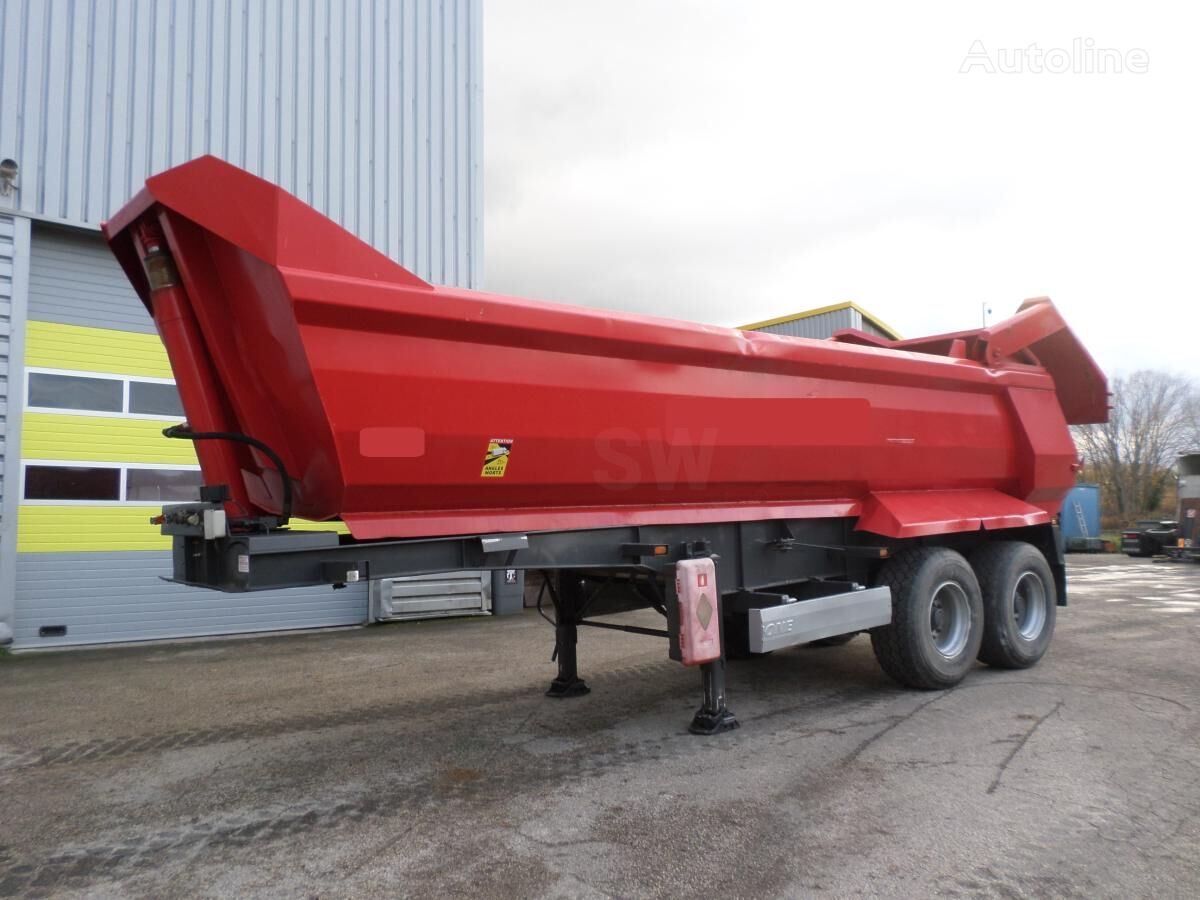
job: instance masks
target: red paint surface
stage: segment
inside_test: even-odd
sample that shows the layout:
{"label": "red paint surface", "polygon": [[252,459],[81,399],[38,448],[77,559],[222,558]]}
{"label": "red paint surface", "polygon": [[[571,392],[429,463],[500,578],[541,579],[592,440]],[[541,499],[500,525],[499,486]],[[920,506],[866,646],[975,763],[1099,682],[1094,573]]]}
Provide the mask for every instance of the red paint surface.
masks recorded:
{"label": "red paint surface", "polygon": [[[1038,303],[991,329],[907,342],[879,342],[851,332],[834,341],[813,341],[428,285],[282,190],[209,156],[159,175],[105,226],[105,235],[149,309],[160,303],[148,291],[134,234],[138,221],[159,224],[181,273],[181,295],[192,312],[191,331],[164,333],[189,417],[216,408],[231,427],[264,440],[282,455],[295,481],[295,514],[317,519],[341,517],[359,538],[864,514],[859,527],[893,537],[1047,521],[1074,480],[1075,453],[1066,424],[1104,418],[1105,379],[1048,302]],[[201,459],[206,483],[240,485],[246,503],[269,514],[279,511],[280,477],[259,454],[242,449]],[[480,477],[487,447],[491,439],[513,441],[504,477]]]}

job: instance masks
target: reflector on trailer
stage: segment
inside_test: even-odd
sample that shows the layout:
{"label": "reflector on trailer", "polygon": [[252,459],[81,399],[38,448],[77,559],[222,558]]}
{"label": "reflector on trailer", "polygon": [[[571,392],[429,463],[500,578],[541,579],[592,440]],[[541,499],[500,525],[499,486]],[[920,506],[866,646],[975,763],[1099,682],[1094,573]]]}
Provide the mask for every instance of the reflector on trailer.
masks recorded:
{"label": "reflector on trailer", "polygon": [[676,593],[679,606],[679,643],[682,661],[686,665],[700,665],[721,657],[719,598],[717,588],[715,564],[711,558],[681,560],[676,566]]}

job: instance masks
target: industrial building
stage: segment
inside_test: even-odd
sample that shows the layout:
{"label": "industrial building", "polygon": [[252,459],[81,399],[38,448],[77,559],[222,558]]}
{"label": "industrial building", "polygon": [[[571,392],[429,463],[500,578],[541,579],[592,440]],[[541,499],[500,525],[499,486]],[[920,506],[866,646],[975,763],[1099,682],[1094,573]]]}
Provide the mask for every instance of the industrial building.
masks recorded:
{"label": "industrial building", "polygon": [[741,326],[741,330],[758,331],[795,337],[826,339],[839,330],[850,328],[864,331],[877,337],[893,340],[899,339],[900,335],[874,315],[850,300],[839,303]]}
{"label": "industrial building", "polygon": [[[169,365],[153,324],[99,235],[99,224],[139,190],[147,176],[203,154],[214,154],[282,186],[422,277],[435,283],[478,288],[481,270],[481,0],[379,0],[361,5],[324,0],[277,4],[238,0],[74,2],[70,0],[8,0],[0,33],[0,640],[24,648],[361,623],[369,617],[368,585],[229,595],[166,584],[171,544],[148,522],[164,501],[194,498],[200,478],[192,444],[163,438],[161,429],[183,418]],[[377,614],[386,618],[392,605],[434,590],[445,604],[486,605],[487,579],[467,576],[450,584],[377,594]]]}

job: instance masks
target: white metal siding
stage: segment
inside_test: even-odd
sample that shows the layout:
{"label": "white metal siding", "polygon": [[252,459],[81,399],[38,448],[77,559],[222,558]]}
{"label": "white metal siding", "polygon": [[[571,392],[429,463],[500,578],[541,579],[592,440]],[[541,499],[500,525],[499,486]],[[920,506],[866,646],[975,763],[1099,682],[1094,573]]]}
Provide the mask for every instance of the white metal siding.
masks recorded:
{"label": "white metal siding", "polygon": [[[183,587],[160,580],[171,572],[170,551],[157,552],[79,553],[35,553],[18,555],[14,646],[22,648],[158,639],[365,623],[368,614],[367,586],[365,582],[337,590],[327,587],[299,588],[282,591],[227,594],[215,591]],[[39,637],[41,627],[67,626],[66,636]]]}
{"label": "white metal siding", "polygon": [[0,213],[0,645],[12,640],[15,606],[15,568],[19,490],[19,451],[22,413],[25,310],[28,292],[30,241],[29,220]]}
{"label": "white metal siding", "polygon": [[98,235],[35,224],[32,241],[29,283],[28,318],[34,320],[147,333],[156,333],[154,322],[105,243]]}
{"label": "white metal siding", "polygon": [[875,336],[887,339],[893,339],[894,335],[888,334],[876,326],[869,319],[859,315],[859,325],[853,326],[867,333]]}
{"label": "white metal siding", "polygon": [[7,429],[8,410],[9,398],[9,378],[10,344],[13,303],[13,280],[15,265],[15,233],[16,223],[12,216],[0,215],[0,516],[2,516],[7,454],[5,441]]}
{"label": "white metal siding", "polygon": [[210,152],[284,187],[421,276],[438,283],[478,287],[481,270],[481,0],[57,0],[0,0],[0,157],[12,157],[21,165],[18,209],[39,216],[95,227],[140,189],[148,175]]}
{"label": "white metal siding", "polygon": [[852,308],[843,308],[801,319],[793,320],[766,326],[755,330],[771,333],[805,338],[826,339],[838,330],[846,328],[861,328],[862,322],[861,315]]}

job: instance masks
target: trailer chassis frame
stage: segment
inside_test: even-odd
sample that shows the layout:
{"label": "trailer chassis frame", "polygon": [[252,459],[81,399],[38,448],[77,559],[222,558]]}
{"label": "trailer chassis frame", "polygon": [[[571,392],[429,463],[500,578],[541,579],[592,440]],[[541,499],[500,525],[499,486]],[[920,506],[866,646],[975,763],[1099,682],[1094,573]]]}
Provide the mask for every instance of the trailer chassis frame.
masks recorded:
{"label": "trailer chassis frame", "polygon": [[[888,548],[860,542],[846,518],[707,523],[694,525],[632,526],[571,531],[468,535],[452,537],[359,542],[333,532],[297,532],[271,527],[272,523],[241,523],[243,531],[220,534],[221,501],[164,507],[163,532],[173,536],[174,580],[189,585],[235,592],[323,584],[339,587],[369,578],[396,577],[462,569],[539,569],[551,576],[545,580],[554,608],[556,675],[545,694],[561,700],[586,695],[591,690],[578,671],[578,628],[586,625],[668,638],[670,658],[681,661],[674,569],[679,560],[708,557],[718,561],[716,597],[722,649],[720,658],[701,664],[702,701],[688,729],[694,734],[713,735],[740,727],[726,700],[725,618],[721,595],[737,593],[764,606],[792,599],[768,590],[802,580],[843,579],[850,559],[881,559]],[[667,628],[660,630],[588,620],[596,600],[615,577],[624,587],[614,611],[654,607],[665,617]],[[587,578],[605,579],[590,597],[586,591]]]}
{"label": "trailer chassis frame", "polygon": [[[179,583],[234,592],[327,584],[338,587],[370,578],[399,577],[465,569],[543,570],[554,613],[556,675],[545,693],[559,700],[587,695],[591,690],[579,673],[577,647],[580,627],[609,628],[668,639],[670,659],[682,661],[674,569],[681,560],[709,557],[716,563],[716,595],[721,644],[720,658],[700,664],[703,700],[688,730],[698,734],[715,734],[739,727],[726,699],[727,628],[732,621],[743,644],[746,632],[754,636],[738,652],[760,653],[834,634],[865,630],[890,622],[891,594],[887,587],[867,588],[879,566],[901,542],[855,531],[853,518],[759,520],[675,525],[626,526],[553,532],[482,534],[433,538],[360,541],[333,531],[295,531],[241,522],[229,533],[218,520],[221,501],[165,506],[161,525],[174,541],[174,579]],[[665,630],[593,620],[590,616],[653,607],[666,618]]]}

